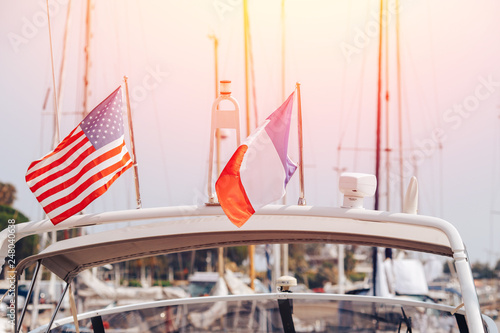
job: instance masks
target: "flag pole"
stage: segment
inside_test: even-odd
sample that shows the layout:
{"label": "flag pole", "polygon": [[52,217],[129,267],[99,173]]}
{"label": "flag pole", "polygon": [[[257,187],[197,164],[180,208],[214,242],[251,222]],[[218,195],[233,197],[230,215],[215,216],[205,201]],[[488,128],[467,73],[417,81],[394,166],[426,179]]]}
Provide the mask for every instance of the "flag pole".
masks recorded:
{"label": "flag pole", "polygon": [[132,119],[130,102],[128,84],[128,77],[124,75],[125,90],[126,94],[127,108],[127,114],[129,127],[129,131],[131,146],[132,157],[134,162],[133,167],[136,193],[137,205],[137,209],[142,208],[142,204],[141,200],[139,184],[138,167],[136,154],[135,149],[135,143],[134,139]]}
{"label": "flag pole", "polygon": [[300,192],[298,204],[302,206],[306,205],[306,202],[304,190],[304,184],[303,161],[303,147],[302,124],[302,120],[301,101],[300,84],[298,81],[296,84],[297,93],[298,117],[298,130],[299,152],[299,172]]}

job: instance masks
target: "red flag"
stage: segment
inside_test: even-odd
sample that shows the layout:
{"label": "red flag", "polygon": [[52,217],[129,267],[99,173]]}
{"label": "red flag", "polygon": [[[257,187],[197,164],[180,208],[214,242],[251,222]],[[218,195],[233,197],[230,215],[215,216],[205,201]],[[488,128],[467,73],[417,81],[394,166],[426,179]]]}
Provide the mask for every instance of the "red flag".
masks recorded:
{"label": "red flag", "polygon": [[133,163],[125,145],[122,109],[122,95],[119,87],[94,109],[87,116],[54,150],[38,160],[31,163],[26,174],[26,180],[29,187],[54,225],[81,211],[94,200],[106,192],[110,185],[126,170],[131,167]]}

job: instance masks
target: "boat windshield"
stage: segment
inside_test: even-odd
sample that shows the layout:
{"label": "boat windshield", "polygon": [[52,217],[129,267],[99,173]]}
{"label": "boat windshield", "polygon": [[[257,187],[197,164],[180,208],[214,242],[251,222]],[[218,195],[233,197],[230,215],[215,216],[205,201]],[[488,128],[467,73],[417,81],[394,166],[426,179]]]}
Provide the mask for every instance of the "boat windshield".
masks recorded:
{"label": "boat windshield", "polygon": [[[280,298],[280,294],[268,295],[265,297],[225,299],[220,300],[216,297],[206,297],[206,303],[184,303],[180,300],[174,305],[164,303],[145,305],[141,308],[130,309],[124,308],[118,311],[101,311],[88,314],[88,318],[78,321],[80,332],[288,332],[460,332],[460,322],[464,315],[453,315],[448,311],[427,307],[425,302],[391,302],[365,301],[358,299],[363,296],[352,296],[354,300],[346,300],[349,296],[344,295],[342,299],[323,299],[315,298],[313,293],[308,296],[303,293],[300,298]],[[75,332],[74,322],[64,324],[60,322],[60,326],[50,330],[54,333]],[[293,313],[290,317],[289,309]]]}

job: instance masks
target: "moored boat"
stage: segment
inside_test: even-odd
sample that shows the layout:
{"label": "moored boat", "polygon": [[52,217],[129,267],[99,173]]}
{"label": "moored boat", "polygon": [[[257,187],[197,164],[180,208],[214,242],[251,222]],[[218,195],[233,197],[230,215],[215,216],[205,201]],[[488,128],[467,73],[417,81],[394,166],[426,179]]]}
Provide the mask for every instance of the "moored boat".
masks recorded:
{"label": "moored boat", "polygon": [[[138,220],[139,224],[60,241],[48,247],[38,254],[25,259],[17,266],[17,274],[34,265],[42,265],[67,283],[66,292],[73,279],[82,271],[107,264],[156,255],[193,250],[253,244],[340,243],[383,247],[441,255],[453,259],[458,274],[463,304],[456,306],[444,305],[398,297],[363,295],[300,293],[280,292],[260,294],[248,294],[167,299],[103,309],[80,314],[76,317],[57,319],[50,323],[51,332],[65,332],[69,324],[98,332],[198,332],[202,331],[291,332],[376,331],[455,332],[496,332],[496,326],[490,318],[481,314],[473,279],[464,243],[456,228],[450,223],[439,218],[402,213],[393,213],[364,209],[356,199],[356,204],[340,208],[326,207],[269,205],[261,209],[240,229],[231,224],[219,206],[183,206],[112,212],[75,216],[55,227],[48,221],[24,223],[17,226],[18,234],[23,235],[42,231],[46,228],[61,229]],[[189,318],[192,313],[204,313],[203,317],[195,323]],[[46,325],[32,331],[37,332],[49,331]],[[349,204],[349,194],[344,202]]]}

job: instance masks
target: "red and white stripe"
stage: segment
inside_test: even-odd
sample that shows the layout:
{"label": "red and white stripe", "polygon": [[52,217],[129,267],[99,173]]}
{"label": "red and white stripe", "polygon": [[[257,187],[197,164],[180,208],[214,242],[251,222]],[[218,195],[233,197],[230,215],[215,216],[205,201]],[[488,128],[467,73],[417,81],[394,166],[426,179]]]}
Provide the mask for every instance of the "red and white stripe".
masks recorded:
{"label": "red and white stripe", "polygon": [[26,180],[30,188],[48,216],[54,224],[58,223],[82,210],[95,199],[102,195],[117,178],[125,171],[132,166],[132,161],[126,148],[123,136],[98,150],[94,148],[79,125],[60,143],[56,149],[40,159],[31,163],[26,175]]}

